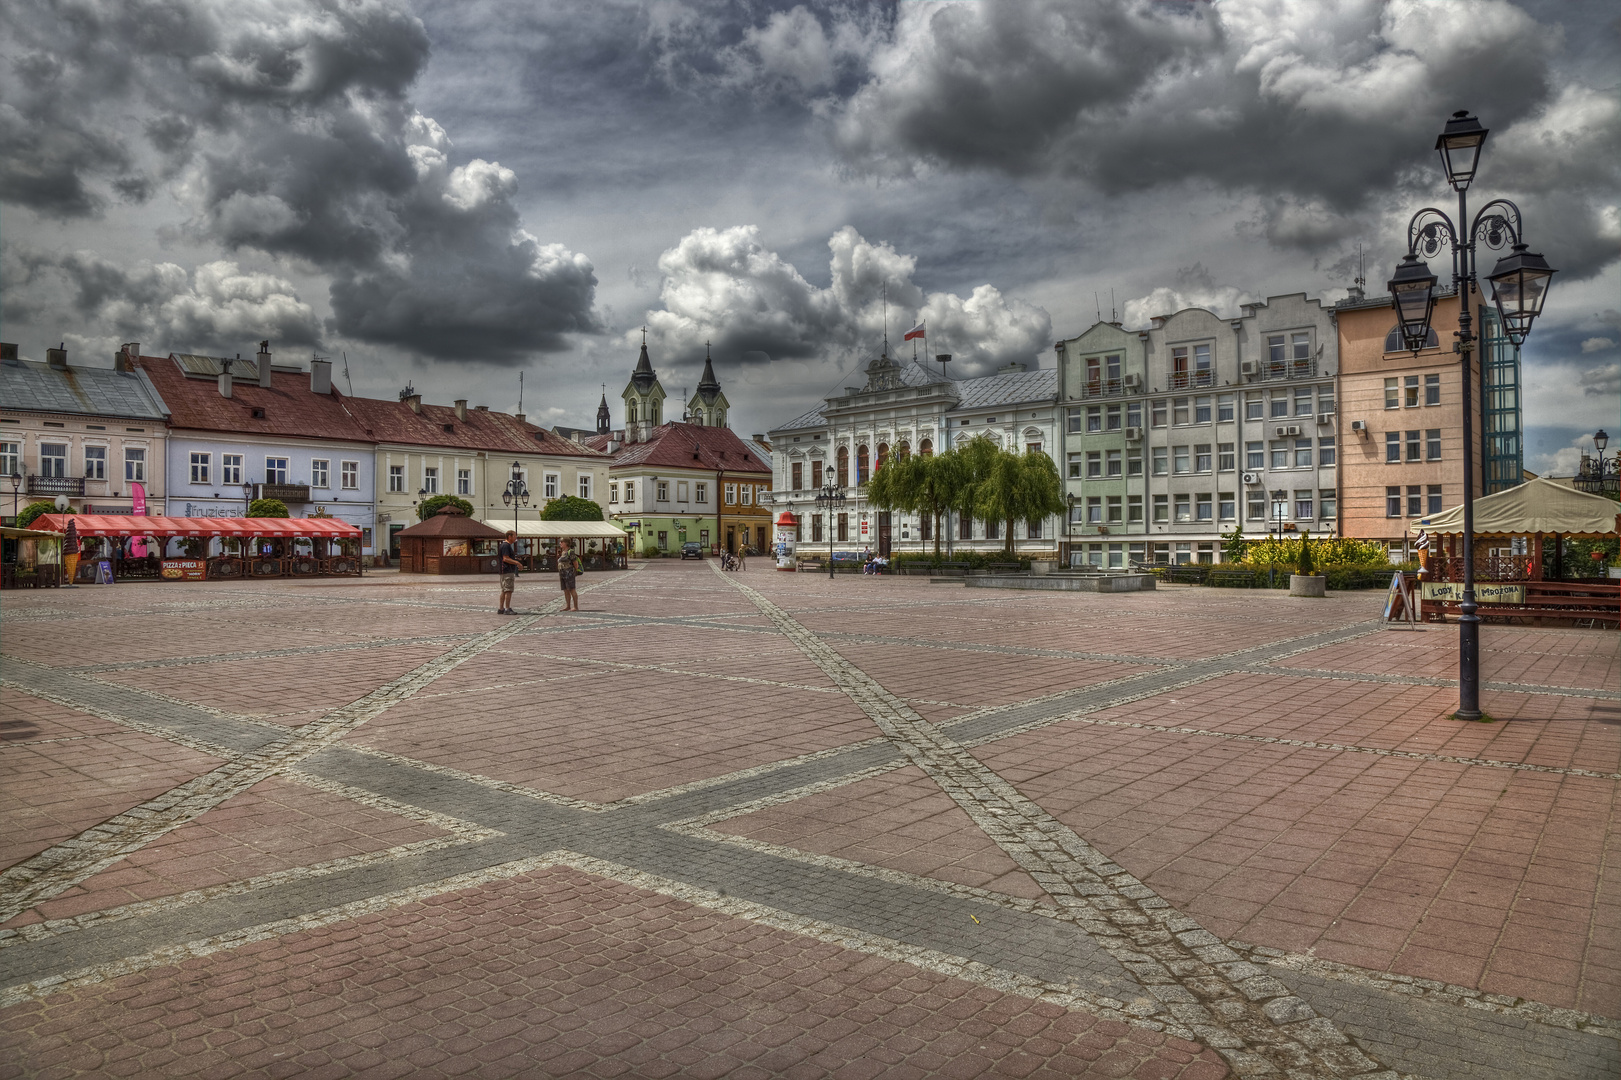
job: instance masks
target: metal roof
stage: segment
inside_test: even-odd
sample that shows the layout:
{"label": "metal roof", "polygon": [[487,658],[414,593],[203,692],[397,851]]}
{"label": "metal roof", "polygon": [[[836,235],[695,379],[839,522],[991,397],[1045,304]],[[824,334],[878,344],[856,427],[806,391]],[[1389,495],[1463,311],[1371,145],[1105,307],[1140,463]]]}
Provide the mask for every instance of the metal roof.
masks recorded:
{"label": "metal roof", "polygon": [[44,363],[20,360],[0,363],[0,400],[6,410],[79,414],[163,421],[166,415],[163,401],[140,374],[119,372],[111,368],[87,367],[53,368]]}
{"label": "metal roof", "polygon": [[1057,369],[1038,369],[1034,371],[1005,373],[957,382],[960,403],[952,411],[982,408],[1044,400],[1057,400]]}

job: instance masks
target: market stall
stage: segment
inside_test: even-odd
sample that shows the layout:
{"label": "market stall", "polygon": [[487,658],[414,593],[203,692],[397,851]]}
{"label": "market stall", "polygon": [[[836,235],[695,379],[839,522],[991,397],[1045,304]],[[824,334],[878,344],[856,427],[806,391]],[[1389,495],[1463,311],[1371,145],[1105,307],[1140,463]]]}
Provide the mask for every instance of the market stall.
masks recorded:
{"label": "market stall", "polygon": [[360,528],[335,518],[195,518],[118,515],[48,514],[36,518],[35,527],[58,535],[65,533],[69,520],[75,522],[82,550],[75,582],[82,583],[136,579],[205,580],[253,577],[360,575]]}
{"label": "market stall", "polygon": [[431,517],[396,534],[400,549],[400,569],[404,572],[439,574],[499,573],[499,564],[496,546],[503,537],[502,532],[468,517],[454,505],[446,505]]}
{"label": "market stall", "polygon": [[515,523],[502,522],[497,514],[487,522],[503,534],[507,531],[515,531],[521,543],[526,541],[528,546],[519,548],[527,569],[554,569],[558,540],[567,539],[575,542],[588,571],[626,567],[626,531],[617,525],[604,521],[564,521],[526,520]]}
{"label": "market stall", "polygon": [[4,589],[57,587],[61,585],[61,553],[63,537],[57,533],[32,529],[6,526],[0,528],[0,588]]}
{"label": "market stall", "polygon": [[[1478,614],[1484,619],[1557,618],[1621,627],[1621,580],[1607,575],[1613,558],[1592,559],[1594,544],[1573,545],[1571,541],[1609,541],[1621,536],[1621,504],[1602,496],[1585,493],[1544,478],[1536,478],[1510,489],[1473,501],[1474,575]],[[1430,547],[1422,555],[1420,602],[1424,617],[1432,621],[1459,614],[1464,575],[1462,506],[1415,522],[1411,532],[1428,534]]]}

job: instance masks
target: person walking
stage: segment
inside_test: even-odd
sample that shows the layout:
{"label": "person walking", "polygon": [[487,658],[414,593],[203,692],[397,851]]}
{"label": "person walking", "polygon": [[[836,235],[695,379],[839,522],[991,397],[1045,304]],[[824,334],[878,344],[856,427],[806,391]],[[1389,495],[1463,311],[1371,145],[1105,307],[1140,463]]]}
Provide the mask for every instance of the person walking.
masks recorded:
{"label": "person walking", "polygon": [[516,532],[508,529],[503,540],[498,546],[498,561],[500,576],[500,596],[498,614],[515,614],[512,604],[521,563],[516,554]]}
{"label": "person walking", "polygon": [[560,584],[565,600],[565,610],[580,611],[576,586],[577,575],[583,571],[583,562],[574,549],[574,542],[566,539],[561,541],[557,563],[560,579]]}

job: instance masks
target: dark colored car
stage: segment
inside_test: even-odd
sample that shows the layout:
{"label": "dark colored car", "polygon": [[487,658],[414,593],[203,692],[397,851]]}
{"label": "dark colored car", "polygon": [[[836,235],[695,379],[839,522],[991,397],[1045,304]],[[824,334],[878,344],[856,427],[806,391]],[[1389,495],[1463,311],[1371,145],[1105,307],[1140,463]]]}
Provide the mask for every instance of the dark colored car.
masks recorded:
{"label": "dark colored car", "polygon": [[682,545],[681,557],[683,561],[689,558],[702,560],[704,556],[702,549],[701,544],[697,542],[687,542]]}

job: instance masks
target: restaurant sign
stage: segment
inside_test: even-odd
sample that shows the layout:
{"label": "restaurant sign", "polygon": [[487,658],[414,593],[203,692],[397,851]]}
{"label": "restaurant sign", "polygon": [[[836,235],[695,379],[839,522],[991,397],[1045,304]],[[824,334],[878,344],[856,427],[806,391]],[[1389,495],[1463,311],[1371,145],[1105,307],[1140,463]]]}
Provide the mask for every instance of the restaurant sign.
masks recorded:
{"label": "restaurant sign", "polygon": [[[1488,583],[1476,582],[1474,588],[1476,602],[1481,603],[1524,604],[1526,595],[1525,583]],[[1461,602],[1464,587],[1462,582],[1424,582],[1422,586],[1422,599],[1446,602]]]}
{"label": "restaurant sign", "polygon": [[167,559],[162,562],[162,578],[176,580],[206,580],[206,562],[201,559]]}

